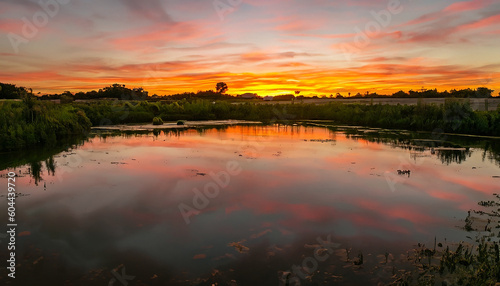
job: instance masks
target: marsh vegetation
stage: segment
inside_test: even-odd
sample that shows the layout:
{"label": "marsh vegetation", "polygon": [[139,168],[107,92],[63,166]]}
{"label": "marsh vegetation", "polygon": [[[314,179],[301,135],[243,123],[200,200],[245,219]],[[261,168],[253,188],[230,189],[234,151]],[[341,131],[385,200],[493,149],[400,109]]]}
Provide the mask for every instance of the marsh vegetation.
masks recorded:
{"label": "marsh vegetation", "polygon": [[310,104],[282,104],[264,105],[251,103],[233,104],[225,101],[183,100],[171,103],[163,102],[127,101],[103,101],[61,104],[39,101],[32,97],[27,96],[20,102],[4,101],[0,103],[0,150],[11,150],[39,144],[53,144],[62,137],[74,134],[86,134],[91,126],[103,126],[117,124],[140,123],[163,122],[183,120],[219,120],[230,119],[260,121],[266,124],[278,122],[286,124],[301,120],[328,120],[336,124],[358,125],[372,127],[400,129],[441,133],[453,133],[495,136],[500,136],[500,111],[474,111],[468,101],[448,100],[442,105],[420,103],[416,105],[374,105],[346,104],[335,102],[320,105]]}

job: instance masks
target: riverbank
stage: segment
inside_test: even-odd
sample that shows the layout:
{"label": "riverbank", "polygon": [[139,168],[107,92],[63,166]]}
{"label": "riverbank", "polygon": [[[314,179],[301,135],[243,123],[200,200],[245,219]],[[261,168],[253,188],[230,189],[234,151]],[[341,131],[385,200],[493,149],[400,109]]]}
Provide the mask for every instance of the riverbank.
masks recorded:
{"label": "riverbank", "polygon": [[[256,104],[252,103],[234,104],[223,101],[196,100],[192,101],[182,100],[174,103],[137,101],[98,101],[94,102],[59,104],[37,101],[31,98],[20,101],[8,101],[0,102],[0,151],[21,149],[36,145],[53,144],[65,136],[76,135],[86,135],[92,125],[95,129],[104,129],[123,128],[115,126],[134,124],[140,124],[135,129],[149,130],[171,128],[184,128],[185,126],[169,123],[162,125],[152,125],[154,117],[165,122],[176,122],[180,120],[189,122],[186,126],[204,125],[214,123],[228,124],[226,120],[232,120],[233,124],[239,124],[243,121],[260,122],[267,124],[277,123],[290,124],[304,120],[327,120],[339,125],[350,125],[403,130],[432,132],[438,134],[465,134],[477,136],[500,136],[500,113],[498,109],[494,111],[478,111],[473,109],[470,101],[449,99],[443,104],[426,103],[422,100],[415,105],[361,104],[346,104],[339,102],[333,102],[318,105],[301,103],[289,104]],[[208,121],[212,123],[202,123]]]}
{"label": "riverbank", "polygon": [[426,131],[442,133],[457,133],[475,135],[500,136],[500,115],[498,111],[475,111],[469,101],[457,100],[448,100],[443,104],[427,104],[420,100],[416,105],[360,104],[347,104],[336,102],[321,105],[296,103],[292,104],[256,104],[252,103],[234,104],[223,101],[212,102],[204,100],[188,101],[182,100],[174,103],[122,102],[104,102],[74,103],[73,106],[82,109],[90,119],[94,127],[97,126],[151,122],[157,117],[165,121],[187,120],[191,121],[212,120],[236,120],[259,121],[265,123],[281,122],[287,124],[302,120],[326,120],[333,121],[337,124],[341,124],[394,129],[403,129],[413,131]]}
{"label": "riverbank", "polygon": [[42,102],[27,98],[21,102],[15,101],[8,101],[0,102],[0,152],[25,149],[37,145],[50,147],[55,146],[69,137],[81,137],[89,133],[92,124],[86,115],[82,110],[71,105],[61,105],[48,102]]}
{"label": "riverbank", "polygon": [[182,121],[182,124],[178,124],[177,122],[164,123],[163,125],[145,124],[114,125],[110,126],[102,126],[92,127],[92,130],[101,130],[124,131],[150,131],[157,130],[174,129],[197,128],[199,127],[204,128],[221,126],[238,125],[249,125],[262,124],[262,122],[258,121],[232,120],[210,120],[206,121]]}

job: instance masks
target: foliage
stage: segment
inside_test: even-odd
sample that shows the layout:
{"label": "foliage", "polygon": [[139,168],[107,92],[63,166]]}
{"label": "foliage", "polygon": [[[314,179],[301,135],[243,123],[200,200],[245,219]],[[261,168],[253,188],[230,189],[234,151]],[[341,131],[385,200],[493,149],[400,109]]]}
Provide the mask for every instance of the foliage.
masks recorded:
{"label": "foliage", "polygon": [[163,125],[164,122],[163,121],[160,117],[154,117],[153,120],[153,125]]}
{"label": "foliage", "polygon": [[87,92],[78,92],[73,95],[68,90],[61,94],[49,94],[41,96],[40,99],[45,100],[55,100],[60,99],[66,101],[70,97],[75,100],[81,100],[104,99],[133,100],[144,100],[148,98],[148,93],[141,88],[130,89],[123,85],[116,83],[112,85],[96,91],[95,90]]}
{"label": "foliage", "polygon": [[227,84],[224,82],[220,82],[216,84],[216,89],[217,93],[223,94],[227,92],[228,88]]}
{"label": "foliage", "polygon": [[62,95],[61,95],[60,99],[60,103],[63,104],[72,103],[74,100],[74,96],[70,93],[68,92],[66,93]]}
{"label": "foliage", "polygon": [[0,151],[26,148],[26,147],[39,144],[53,146],[58,141],[70,135],[79,134],[86,134],[91,127],[91,123],[83,111],[70,105],[60,105],[49,102],[43,102],[37,101],[32,95],[24,94],[22,102],[0,102]]}
{"label": "foliage", "polygon": [[353,97],[362,98],[362,97],[369,98],[433,98],[487,98],[492,97],[493,90],[489,89],[486,87],[478,87],[477,89],[473,89],[469,88],[460,90],[455,90],[439,92],[435,89],[425,89],[414,91],[415,90],[410,90],[407,92],[401,90],[391,95],[382,95],[375,93],[368,93],[364,95],[358,93]]}
{"label": "foliage", "polygon": [[173,100],[180,100],[184,99],[189,100],[203,99],[212,100],[232,100],[235,98],[232,96],[224,93],[220,93],[212,90],[207,90],[205,91],[199,91],[195,93],[193,92],[186,92],[163,97],[164,99]]}
{"label": "foliage", "polygon": [[0,99],[19,99],[22,92],[27,92],[26,88],[22,87],[16,87],[16,86],[12,84],[0,83]]}
{"label": "foliage", "polygon": [[407,105],[382,105],[344,104],[340,102],[333,102],[321,105],[297,103],[293,104],[254,104],[250,103],[234,104],[224,101],[213,102],[199,99],[191,101],[185,99],[171,103],[163,102],[152,103],[148,102],[110,102],[106,101],[79,103],[72,103],[75,107],[82,109],[94,125],[101,125],[151,122],[154,117],[159,117],[164,121],[191,120],[222,120],[229,119],[262,121],[268,123],[275,121],[322,120],[331,120],[338,124],[360,125],[364,126],[407,130],[485,135],[500,136],[500,111],[473,111],[469,102],[449,99],[443,105],[419,103],[413,106]]}
{"label": "foliage", "polygon": [[465,222],[464,229],[469,232],[477,234],[474,243],[469,243],[461,242],[451,250],[448,244],[445,249],[440,242],[437,249],[435,243],[434,248],[430,249],[420,244],[413,254],[408,256],[408,260],[414,260],[415,269],[399,272],[403,274],[400,274],[392,285],[469,285],[473,286],[496,285],[500,280],[500,255],[498,238],[500,237],[499,227],[499,219],[500,195],[494,193],[495,201],[482,201],[477,204],[487,210],[472,211],[477,217],[471,216],[470,210]]}
{"label": "foliage", "polygon": [[273,100],[276,101],[280,101],[280,100],[284,101],[288,101],[296,99],[294,98],[296,97],[292,94],[283,94],[285,95],[280,95],[274,96]]}
{"label": "foliage", "polygon": [[56,104],[51,102],[39,101],[24,91],[22,102],[0,102],[0,150],[20,148],[34,144],[52,142],[65,135],[84,132],[92,125],[97,126],[117,124],[153,122],[153,118],[157,117],[164,121],[193,120],[225,120],[230,119],[260,121],[267,123],[278,122],[287,123],[303,120],[329,120],[336,124],[359,125],[373,127],[444,133],[455,133],[500,136],[500,110],[490,111],[473,111],[469,102],[449,99],[443,105],[426,104],[421,101],[416,105],[382,105],[344,104],[340,102],[332,102],[320,105],[310,104],[255,104],[251,103],[233,104],[226,101],[215,101],[198,99],[189,101],[185,99],[174,102],[118,101],[99,101],[75,102],[68,104]]}
{"label": "foliage", "polygon": [[[67,91],[60,94],[46,94],[39,97],[43,100],[69,100],[63,96],[71,97],[75,100],[109,99],[128,100],[161,100],[204,99],[214,100],[219,99],[234,99],[233,96],[226,94],[228,90],[228,85],[224,82],[218,82],[216,85],[216,91],[210,90],[194,92],[187,92],[169,95],[159,96],[155,94],[152,98],[148,96],[148,92],[141,88],[135,88],[131,89],[122,84],[116,83],[98,90],[94,90],[86,92],[81,91],[74,94],[74,95]],[[479,87],[476,89],[469,88],[465,89],[439,92],[435,89],[410,90],[407,92],[401,90],[390,95],[379,94],[375,92],[358,93],[352,98],[489,98],[493,97],[493,90],[486,87]],[[17,99],[21,97],[22,92],[26,92],[28,89],[24,87],[17,87],[12,84],[0,83],[0,99]],[[297,90],[294,95],[290,94],[275,96],[273,100],[285,100],[302,99],[306,98]],[[349,92],[349,96],[345,97],[338,93],[336,98],[350,98],[351,93]],[[311,98],[319,98],[317,95]],[[334,97],[331,94],[330,98]],[[328,98],[324,95],[323,98]]]}

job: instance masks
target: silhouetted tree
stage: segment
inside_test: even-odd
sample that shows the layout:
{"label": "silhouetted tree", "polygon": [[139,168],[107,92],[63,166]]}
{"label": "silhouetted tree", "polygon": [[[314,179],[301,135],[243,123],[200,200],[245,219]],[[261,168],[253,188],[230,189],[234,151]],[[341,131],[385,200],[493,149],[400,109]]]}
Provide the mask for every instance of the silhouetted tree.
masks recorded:
{"label": "silhouetted tree", "polygon": [[65,91],[65,92],[61,94],[60,99],[60,103],[64,104],[71,103],[74,101],[74,97],[72,93],[68,91]]}
{"label": "silhouetted tree", "polygon": [[228,88],[227,84],[223,82],[220,82],[216,84],[216,89],[217,93],[224,94],[228,89]]}
{"label": "silhouetted tree", "polygon": [[0,83],[0,99],[16,99],[20,98],[21,93],[27,90],[23,87],[16,87],[15,85],[11,84]]}
{"label": "silhouetted tree", "polygon": [[494,90],[489,89],[486,87],[478,87],[476,91],[476,96],[479,97],[483,98],[492,97],[491,95],[493,91]]}
{"label": "silhouetted tree", "polygon": [[399,98],[404,97],[408,97],[409,95],[409,94],[401,90],[397,92],[392,95],[392,97],[397,97]]}

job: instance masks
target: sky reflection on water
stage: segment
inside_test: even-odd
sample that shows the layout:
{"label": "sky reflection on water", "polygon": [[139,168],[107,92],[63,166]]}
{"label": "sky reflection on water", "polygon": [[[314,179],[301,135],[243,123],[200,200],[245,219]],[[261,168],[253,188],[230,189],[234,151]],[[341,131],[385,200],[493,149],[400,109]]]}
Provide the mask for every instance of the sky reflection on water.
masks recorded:
{"label": "sky reflection on water", "polygon": [[[465,239],[465,233],[458,228],[469,209],[476,207],[478,201],[491,199],[491,194],[500,192],[498,179],[491,177],[500,174],[499,167],[492,161],[483,159],[481,150],[471,148],[464,162],[446,164],[429,150],[417,152],[350,136],[324,128],[296,126],[233,126],[226,129],[191,130],[159,134],[140,134],[102,138],[96,137],[78,148],[55,155],[55,175],[49,176],[44,169],[43,180],[36,186],[31,176],[19,177],[17,191],[28,195],[17,198],[17,219],[19,223],[18,255],[34,255],[31,245],[44,252],[46,263],[41,274],[33,274],[31,267],[19,268],[19,276],[42,277],[54,271],[68,280],[82,281],[80,276],[67,273],[88,273],[96,269],[106,269],[87,285],[110,279],[109,269],[125,264],[129,273],[148,286],[161,281],[174,285],[181,280],[205,276],[215,269],[230,272],[240,286],[261,280],[264,285],[278,285],[278,274],[301,262],[309,244],[316,244],[316,237],[331,235],[344,248],[348,247],[376,255],[408,249],[417,242],[429,243],[435,239],[456,241]],[[193,207],[194,188],[203,190],[204,186],[214,181],[210,174],[226,170],[228,161],[241,166],[241,173],[231,177],[228,185],[220,191],[198,215],[191,216],[187,225],[179,209],[179,203]],[[352,285],[362,281],[332,266],[328,271],[345,277],[339,281]],[[397,176],[397,169],[411,169],[411,176]],[[72,271],[60,272],[60,263]],[[6,214],[2,213],[0,219],[6,221]]]}

